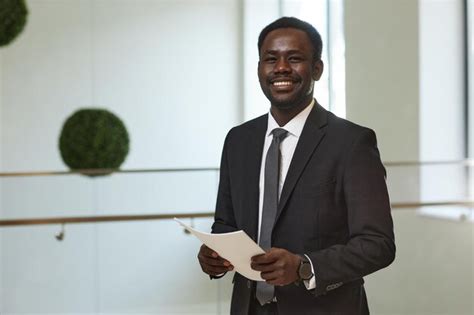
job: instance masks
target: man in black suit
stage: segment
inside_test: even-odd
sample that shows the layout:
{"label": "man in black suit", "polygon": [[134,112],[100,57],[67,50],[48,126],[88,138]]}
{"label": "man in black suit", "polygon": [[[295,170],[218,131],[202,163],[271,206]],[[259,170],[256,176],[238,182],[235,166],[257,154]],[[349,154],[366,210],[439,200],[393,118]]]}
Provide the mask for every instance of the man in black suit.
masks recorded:
{"label": "man in black suit", "polygon": [[[263,29],[258,42],[259,55],[258,74],[262,90],[271,103],[270,114],[264,115],[234,128],[227,135],[223,150],[213,233],[220,233],[243,230],[259,244],[270,242],[265,254],[253,257],[251,263],[252,268],[260,272],[265,282],[253,282],[238,274],[234,274],[231,314],[369,314],[362,277],[389,265],[395,258],[393,225],[385,179],[386,174],[377,149],[375,133],[371,130],[337,117],[320,106],[313,98],[313,83],[319,80],[323,71],[323,63],[321,59],[322,43],[319,33],[309,24],[298,19],[285,17],[277,20]],[[214,278],[218,278],[234,267],[209,248],[203,245],[198,256],[203,271]],[[271,152],[281,152],[277,164],[269,157]],[[268,186],[275,178],[275,194]],[[275,208],[273,217],[268,215],[271,207]]]}

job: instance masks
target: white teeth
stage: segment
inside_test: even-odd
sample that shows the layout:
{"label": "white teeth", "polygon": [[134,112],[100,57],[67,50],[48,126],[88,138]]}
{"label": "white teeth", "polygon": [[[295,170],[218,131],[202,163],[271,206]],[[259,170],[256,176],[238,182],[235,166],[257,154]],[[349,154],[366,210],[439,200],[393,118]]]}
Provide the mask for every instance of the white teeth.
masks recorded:
{"label": "white teeth", "polygon": [[277,82],[273,82],[273,85],[276,86],[288,86],[293,84],[293,82],[289,81],[281,81]]}

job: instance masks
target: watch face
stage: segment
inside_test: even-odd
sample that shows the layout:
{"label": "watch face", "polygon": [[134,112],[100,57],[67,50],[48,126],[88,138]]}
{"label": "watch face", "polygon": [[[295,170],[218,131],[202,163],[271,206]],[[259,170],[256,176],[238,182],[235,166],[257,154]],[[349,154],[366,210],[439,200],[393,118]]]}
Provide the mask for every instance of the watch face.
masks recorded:
{"label": "watch face", "polygon": [[307,261],[303,261],[300,266],[299,271],[299,276],[304,280],[310,280],[313,275],[310,263]]}

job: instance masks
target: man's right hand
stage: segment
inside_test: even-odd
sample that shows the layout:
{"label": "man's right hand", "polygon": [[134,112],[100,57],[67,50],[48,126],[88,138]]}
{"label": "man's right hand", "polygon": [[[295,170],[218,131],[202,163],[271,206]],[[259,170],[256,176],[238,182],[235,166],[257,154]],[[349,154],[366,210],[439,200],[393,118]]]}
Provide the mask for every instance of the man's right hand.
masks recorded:
{"label": "man's right hand", "polygon": [[203,271],[207,274],[212,276],[216,276],[221,275],[229,271],[233,270],[234,267],[230,264],[230,262],[226,260],[221,257],[214,251],[205,245],[202,245],[199,252],[198,257],[199,262]]}

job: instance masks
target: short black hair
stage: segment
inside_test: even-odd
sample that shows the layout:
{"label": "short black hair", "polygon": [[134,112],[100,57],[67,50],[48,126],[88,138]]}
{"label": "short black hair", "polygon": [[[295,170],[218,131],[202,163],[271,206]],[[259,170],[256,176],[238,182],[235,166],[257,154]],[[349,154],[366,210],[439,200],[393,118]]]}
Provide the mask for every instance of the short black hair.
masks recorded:
{"label": "short black hair", "polygon": [[277,29],[284,28],[293,28],[304,31],[308,36],[312,44],[314,52],[314,60],[316,61],[321,59],[322,47],[322,40],[320,35],[316,28],[309,23],[301,20],[294,17],[281,17],[268,25],[261,31],[258,40],[258,50],[259,56],[263,42],[268,34],[272,31]]}

